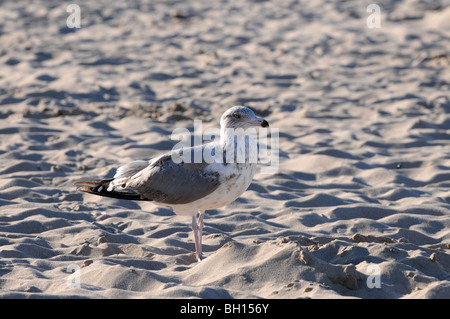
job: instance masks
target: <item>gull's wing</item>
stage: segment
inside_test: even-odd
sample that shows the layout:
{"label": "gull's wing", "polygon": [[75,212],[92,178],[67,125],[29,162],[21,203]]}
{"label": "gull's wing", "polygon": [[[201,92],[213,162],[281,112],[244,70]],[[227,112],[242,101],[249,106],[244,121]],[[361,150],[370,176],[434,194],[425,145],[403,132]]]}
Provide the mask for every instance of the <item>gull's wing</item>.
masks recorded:
{"label": "gull's wing", "polygon": [[119,168],[113,179],[98,181],[81,181],[74,184],[79,186],[78,190],[96,195],[131,200],[147,200],[170,205],[189,203],[204,197],[213,192],[220,185],[220,173],[219,166],[223,168],[223,164],[205,162],[203,157],[205,148],[215,144],[209,144],[173,151],[148,161],[133,161]]}
{"label": "gull's wing", "polygon": [[[201,152],[203,156],[204,145],[200,146],[176,151],[161,156],[150,161],[147,167],[144,168],[130,177],[114,180],[110,183],[116,188],[118,187],[124,190],[133,190],[144,199],[151,200],[161,203],[170,204],[185,204],[197,200],[210,194],[219,186],[220,180],[220,172],[211,169],[211,164],[204,161],[202,156],[196,156],[197,152]],[[194,163],[194,159],[201,159],[201,163]],[[189,157],[182,158],[188,154]],[[190,158],[190,162],[185,160]]]}

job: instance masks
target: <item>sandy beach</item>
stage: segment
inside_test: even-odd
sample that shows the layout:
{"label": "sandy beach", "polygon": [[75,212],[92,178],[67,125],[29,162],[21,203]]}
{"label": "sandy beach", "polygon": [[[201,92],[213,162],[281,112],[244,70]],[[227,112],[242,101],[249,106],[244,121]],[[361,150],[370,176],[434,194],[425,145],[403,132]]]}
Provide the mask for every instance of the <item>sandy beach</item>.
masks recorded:
{"label": "sandy beach", "polygon": [[[70,1],[6,1],[0,5],[0,298],[446,298],[450,298],[450,7],[448,0],[421,1],[417,0],[377,1],[379,12],[367,10],[372,1],[241,1],[78,1],[80,28],[70,28],[72,11],[67,11]],[[190,218],[176,215],[172,210],[154,204],[99,197],[78,192],[73,184],[79,180],[111,178],[118,167],[135,159],[150,159],[171,150],[177,142],[170,137],[175,128],[194,129],[194,120],[202,120],[203,129],[219,127],[220,114],[233,105],[247,105],[279,131],[279,166],[270,174],[259,168],[249,189],[233,204],[205,213],[203,235],[204,261],[196,262]]]}

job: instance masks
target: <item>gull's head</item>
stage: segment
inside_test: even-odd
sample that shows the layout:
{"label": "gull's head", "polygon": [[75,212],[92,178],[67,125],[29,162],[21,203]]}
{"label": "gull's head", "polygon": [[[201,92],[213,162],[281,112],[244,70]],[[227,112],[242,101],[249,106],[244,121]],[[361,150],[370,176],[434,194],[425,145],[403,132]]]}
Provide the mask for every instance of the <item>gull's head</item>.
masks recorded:
{"label": "gull's head", "polygon": [[252,127],[268,127],[269,125],[267,121],[261,118],[258,118],[250,108],[242,106],[234,106],[226,111],[221,117],[220,124],[222,129],[227,128],[237,129],[238,128],[246,129]]}

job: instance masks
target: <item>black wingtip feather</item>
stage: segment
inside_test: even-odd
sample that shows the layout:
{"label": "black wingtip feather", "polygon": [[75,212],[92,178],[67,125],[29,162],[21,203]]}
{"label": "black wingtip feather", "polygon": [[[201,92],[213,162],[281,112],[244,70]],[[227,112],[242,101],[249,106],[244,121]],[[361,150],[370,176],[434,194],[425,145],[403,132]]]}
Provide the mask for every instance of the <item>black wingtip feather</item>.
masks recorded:
{"label": "black wingtip feather", "polygon": [[78,186],[77,190],[83,192],[95,195],[113,198],[119,199],[130,200],[147,200],[149,199],[142,198],[139,194],[130,192],[108,191],[109,183],[113,180],[111,179],[107,180],[99,181],[82,181],[74,183],[75,186]]}

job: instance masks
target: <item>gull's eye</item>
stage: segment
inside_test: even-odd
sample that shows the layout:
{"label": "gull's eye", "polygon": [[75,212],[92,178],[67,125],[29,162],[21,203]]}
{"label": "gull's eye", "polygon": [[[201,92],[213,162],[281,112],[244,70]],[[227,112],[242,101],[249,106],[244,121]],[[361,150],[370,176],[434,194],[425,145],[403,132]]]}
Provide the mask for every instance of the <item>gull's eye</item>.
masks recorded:
{"label": "gull's eye", "polygon": [[233,113],[232,116],[233,117],[237,119],[239,119],[240,118],[240,114],[236,113]]}

